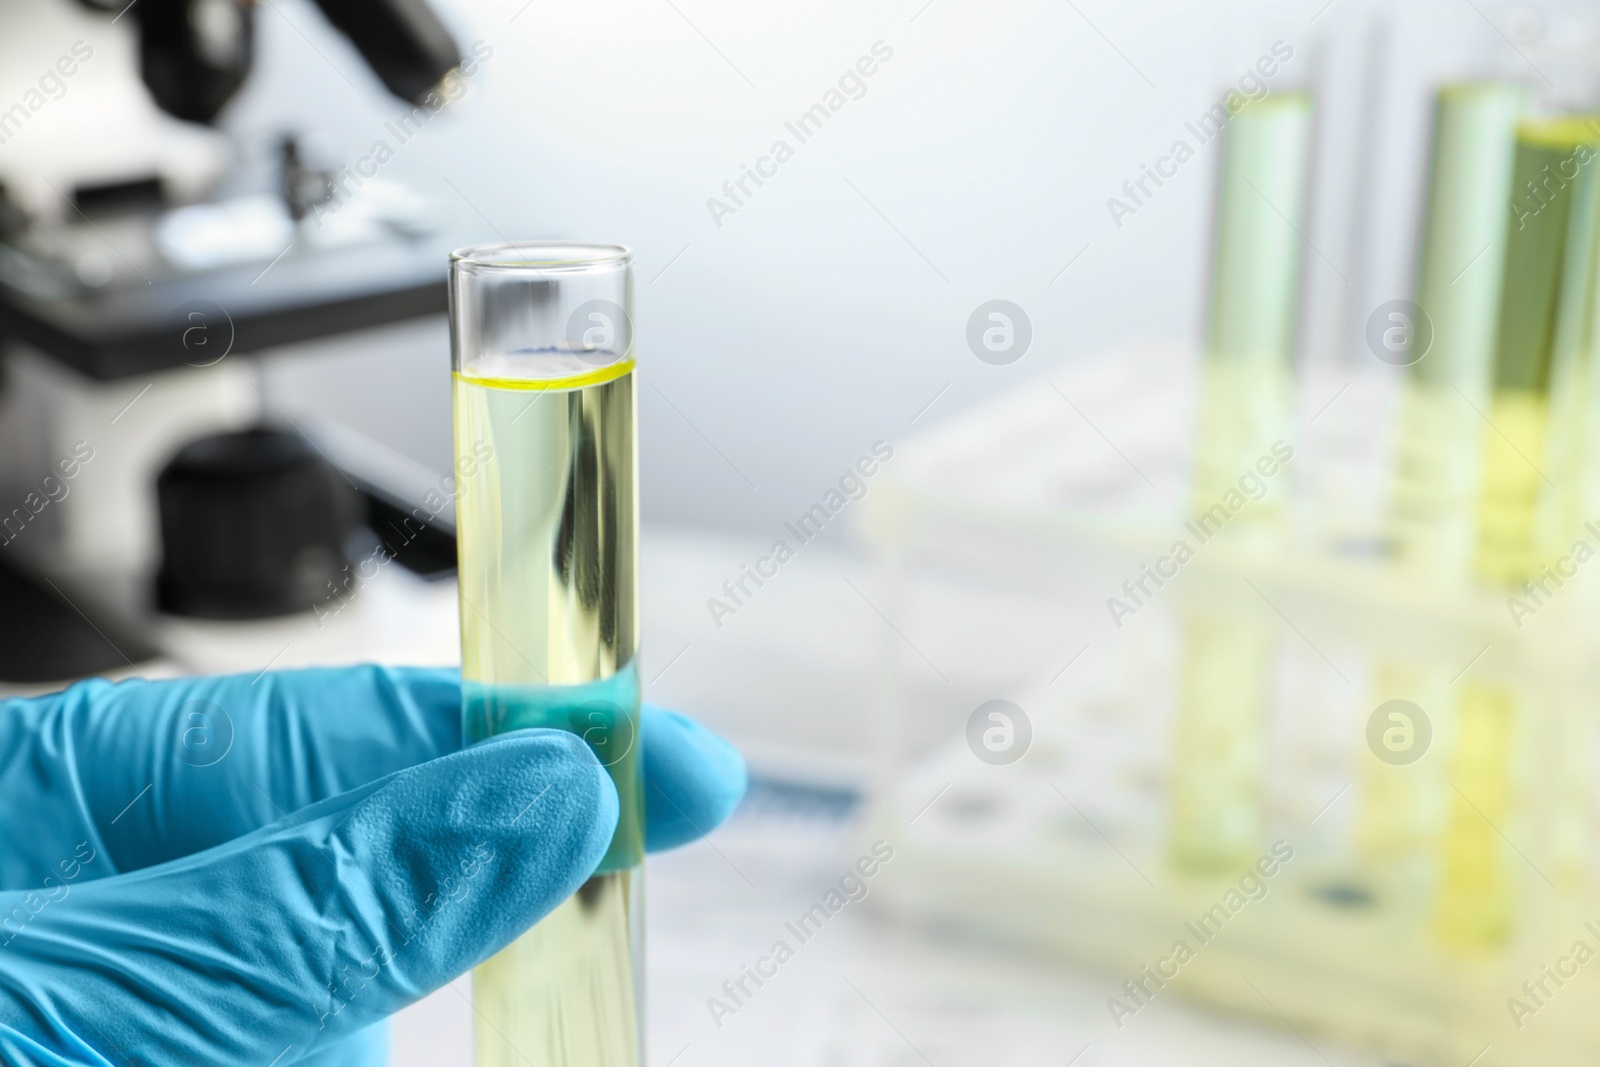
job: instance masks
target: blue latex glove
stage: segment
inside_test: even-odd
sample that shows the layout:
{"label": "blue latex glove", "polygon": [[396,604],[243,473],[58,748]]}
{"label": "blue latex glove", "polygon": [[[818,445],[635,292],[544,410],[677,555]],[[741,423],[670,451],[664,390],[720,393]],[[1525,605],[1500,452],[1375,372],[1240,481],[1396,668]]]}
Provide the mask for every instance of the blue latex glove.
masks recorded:
{"label": "blue latex glove", "polygon": [[[380,1064],[387,1058],[385,1018],[498,951],[574,891],[598,864],[616,824],[618,804],[611,781],[585,745],[569,733],[521,730],[461,750],[458,674],[447,670],[357,667],[155,682],[85,682],[48,697],[0,701],[0,1059],[10,1065]],[[745,789],[745,767],[734,749],[681,715],[647,709],[640,723],[650,849],[692,841],[725,819]]]}

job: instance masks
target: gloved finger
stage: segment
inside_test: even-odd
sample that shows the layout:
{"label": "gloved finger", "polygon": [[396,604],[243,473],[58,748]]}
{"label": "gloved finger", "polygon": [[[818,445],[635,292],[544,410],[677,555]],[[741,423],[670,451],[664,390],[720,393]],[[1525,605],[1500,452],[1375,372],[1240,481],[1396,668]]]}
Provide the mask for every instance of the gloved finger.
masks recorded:
{"label": "gloved finger", "polygon": [[645,785],[646,846],[651,851],[669,849],[704,836],[728,818],[748,787],[745,761],[731,745],[701,725],[678,713],[647,708],[642,722],[642,756]]}
{"label": "gloved finger", "polygon": [[295,1058],[292,1051],[277,1067],[386,1067],[390,1061],[391,1043],[389,1022],[379,1022],[358,1031],[340,1040],[330,1042],[315,1048],[302,1058]]}
{"label": "gloved finger", "polygon": [[[602,858],[617,822],[617,796],[604,770],[581,740],[563,732],[538,730],[513,732],[378,780],[203,853],[117,877],[73,886],[13,930],[4,923],[7,965],[0,969],[0,1047],[31,1042],[74,1063],[101,1063],[128,1049],[149,1063],[289,1063],[344,1039],[418,999],[499,950],[578,888]],[[0,894],[0,909],[12,909],[20,894]]]}
{"label": "gloved finger", "polygon": [[[92,878],[145,867],[213,847],[305,806],[461,747],[459,672],[455,670],[366,666],[143,682],[88,681],[46,698],[0,704],[0,745],[13,757],[0,765],[0,793],[29,818],[27,833],[0,833],[0,888],[34,887],[65,858],[75,856]],[[683,716],[646,708],[641,727],[647,805],[646,842],[650,849],[673,847],[709,831],[724,820],[745,789],[744,763],[730,746]]]}
{"label": "gloved finger", "polygon": [[362,666],[144,682],[85,681],[53,696],[0,703],[0,749],[12,757],[0,764],[0,790],[15,812],[28,812],[28,833],[6,832],[0,845],[0,887],[30,886],[81,843],[98,857],[92,876],[136,869],[209,848],[278,819],[291,811],[460,748],[459,676],[456,670]]}

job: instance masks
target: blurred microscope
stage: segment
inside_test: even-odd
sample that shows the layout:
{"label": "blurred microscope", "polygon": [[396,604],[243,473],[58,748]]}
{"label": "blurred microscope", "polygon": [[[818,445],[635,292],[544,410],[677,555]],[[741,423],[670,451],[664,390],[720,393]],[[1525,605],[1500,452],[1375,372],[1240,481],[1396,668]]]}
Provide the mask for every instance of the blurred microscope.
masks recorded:
{"label": "blurred microscope", "polygon": [[[238,666],[254,663],[261,629],[217,620],[311,620],[320,630],[359,587],[362,526],[388,529],[389,550],[374,558],[437,573],[454,565],[448,506],[416,509],[428,479],[359,445],[303,434],[264,392],[256,354],[319,350],[445,311],[445,239],[404,190],[311,165],[294,135],[282,136],[269,163],[247,161],[212,124],[251,75],[260,7],[251,0],[139,0],[134,4],[44,0],[5,11],[7,66],[43,69],[39,82],[0,117],[0,180],[0,655],[0,684],[44,684],[161,661],[194,670],[229,666],[229,655],[191,655],[197,642],[231,626],[247,634]],[[316,0],[323,17],[345,36],[391,94],[415,108],[420,121],[445,105],[440,88],[463,64],[455,40],[423,0]]]}

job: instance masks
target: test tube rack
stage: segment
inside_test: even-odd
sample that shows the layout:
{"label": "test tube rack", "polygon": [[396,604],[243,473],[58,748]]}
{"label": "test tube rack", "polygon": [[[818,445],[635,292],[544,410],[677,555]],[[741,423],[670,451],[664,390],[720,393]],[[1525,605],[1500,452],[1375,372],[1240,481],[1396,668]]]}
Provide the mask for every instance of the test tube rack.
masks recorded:
{"label": "test tube rack", "polygon": [[[937,572],[1027,592],[1076,626],[1091,650],[1063,677],[1052,663],[1004,694],[1031,717],[1032,744],[1015,764],[989,766],[959,736],[915,752],[894,744],[933,710],[912,692],[910,657],[889,654],[891,720],[906,728],[884,731],[884,785],[875,799],[877,833],[897,848],[895,868],[875,891],[879,904],[907,920],[965,928],[1089,965],[1105,973],[1107,1033],[1138,1026],[1146,1009],[1190,997],[1413,1065],[1588,1064],[1600,1051],[1600,1021],[1590,1009],[1600,965],[1596,760],[1600,604],[1582,567],[1517,626],[1504,591],[1443,585],[1388,557],[1381,522],[1363,520],[1360,497],[1382,496],[1391,442],[1371,433],[1373,405],[1391,402],[1398,380],[1373,376],[1297,433],[1293,535],[1272,550],[1223,534],[1210,541],[1118,629],[1101,603],[1185,535],[1187,432],[1198,358],[1191,351],[1148,345],[1083,361],[1079,373],[1019,386],[906,443],[863,510],[862,533],[877,557],[876,603],[892,621],[925,575]],[[1266,692],[1267,715],[1212,751],[1184,733],[1185,644],[1194,630],[1250,632],[1269,650],[1264,676],[1236,681]],[[1250,845],[1207,866],[1175,857],[1173,836],[1183,776],[1198,774],[1231,795],[1211,815],[1245,821]],[[1416,762],[1392,766],[1368,743],[1368,719],[1391,698],[1422,707],[1430,736]],[[1335,392],[1343,372],[1302,388],[1309,404]],[[1255,868],[1282,841],[1293,857]],[[1600,537],[1580,529],[1573,536],[1600,550]],[[1098,433],[1115,428],[1116,453]]]}

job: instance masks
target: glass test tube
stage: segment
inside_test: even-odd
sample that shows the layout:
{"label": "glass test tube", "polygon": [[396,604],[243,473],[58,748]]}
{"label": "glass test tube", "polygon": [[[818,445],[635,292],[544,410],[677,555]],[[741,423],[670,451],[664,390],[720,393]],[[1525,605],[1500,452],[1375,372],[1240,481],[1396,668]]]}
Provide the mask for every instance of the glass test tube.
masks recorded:
{"label": "glass test tube", "polygon": [[[1538,522],[1547,487],[1555,485],[1543,468],[1548,453],[1559,460],[1562,449],[1549,447],[1564,438],[1569,428],[1558,424],[1554,438],[1550,421],[1553,383],[1577,369],[1557,356],[1572,351],[1570,310],[1580,304],[1582,281],[1588,272],[1593,236],[1595,167],[1576,164],[1576,153],[1594,151],[1600,126],[1575,118],[1525,120],[1518,125],[1512,194],[1488,419],[1497,432],[1484,434],[1482,483],[1478,503],[1478,537],[1474,567],[1479,579],[1494,585],[1517,585],[1537,570]],[[1568,325],[1561,324],[1563,305],[1569,310]]]}
{"label": "glass test tube", "polygon": [[1442,580],[1460,582],[1468,576],[1474,530],[1472,511],[1476,498],[1483,422],[1471,406],[1484,410],[1488,402],[1506,246],[1506,205],[1511,201],[1515,126],[1528,101],[1527,89],[1503,82],[1452,83],[1441,88],[1435,98],[1429,180],[1415,297],[1432,328],[1431,344],[1425,355],[1409,367],[1403,395],[1391,506],[1403,559]]}
{"label": "glass test tube", "polygon": [[[1476,411],[1488,407],[1506,244],[1506,205],[1509,201],[1515,151],[1514,128],[1529,99],[1526,88],[1509,83],[1467,82],[1443,85],[1435,97],[1428,188],[1420,246],[1416,300],[1431,325],[1431,346],[1406,372],[1389,508],[1402,561],[1437,582],[1459,584],[1469,579],[1483,422]],[[1424,869],[1447,800],[1441,760],[1397,766],[1367,757],[1354,833],[1361,853],[1376,868],[1393,871],[1397,862]],[[1380,658],[1374,673],[1372,704],[1407,698],[1435,716],[1454,706],[1453,666]]]}
{"label": "glass test tube", "polygon": [[543,243],[478,246],[454,253],[450,275],[464,734],[468,742],[522,727],[563,728],[584,737],[613,778],[621,805],[613,843],[592,878],[574,895],[474,974],[475,1062],[480,1067],[535,1063],[545,1067],[633,1067],[643,1062],[643,796],[637,728],[641,692],[635,664],[639,628],[636,595],[637,501],[631,251],[620,247]]}
{"label": "glass test tube", "polygon": [[[1535,575],[1542,547],[1540,525],[1562,512],[1562,492],[1542,467],[1562,464],[1571,451],[1572,378],[1580,372],[1576,319],[1586,304],[1594,251],[1596,181],[1593,166],[1576,162],[1586,152],[1592,164],[1600,124],[1569,117],[1524,120],[1517,126],[1515,165],[1488,417],[1496,432],[1485,434],[1474,569],[1479,580],[1492,587],[1516,587]],[[1523,693],[1504,683],[1467,678],[1461,684],[1450,776],[1455,788],[1443,837],[1436,928],[1445,943],[1466,949],[1501,945],[1512,933],[1515,907],[1511,860],[1498,834],[1515,812],[1514,769],[1523,716],[1530,711]]]}
{"label": "glass test tube", "polygon": [[1588,419],[1594,381],[1594,356],[1600,317],[1596,288],[1600,278],[1600,179],[1594,175],[1596,157],[1600,155],[1600,115],[1562,120],[1558,144],[1570,137],[1579,139],[1556,166],[1577,173],[1570,178],[1570,201],[1550,343],[1544,472],[1548,480],[1540,492],[1533,537],[1534,557],[1543,563],[1569,549],[1583,522],[1593,517],[1585,467],[1592,459],[1596,437]]}
{"label": "glass test tube", "polygon": [[[1245,105],[1228,123],[1218,202],[1211,298],[1197,434],[1192,510],[1194,524],[1207,530],[1208,515],[1279,440],[1290,439],[1291,384],[1301,252],[1298,232],[1305,195],[1312,112],[1311,98],[1305,93],[1281,93]],[[1204,614],[1192,608],[1186,610],[1172,792],[1170,855],[1177,868],[1198,872],[1234,869],[1256,855],[1264,832],[1261,787],[1274,645],[1272,627],[1251,616]],[[1280,530],[1286,487],[1276,483],[1271,493],[1240,512],[1228,525],[1228,536],[1270,541]]]}
{"label": "glass test tube", "polygon": [[[1600,228],[1590,232],[1588,268],[1581,277],[1576,275],[1567,293],[1574,294],[1570,314],[1567,305],[1563,305],[1553,389],[1570,392],[1570,404],[1563,404],[1561,422],[1567,447],[1558,481],[1570,483],[1571,491],[1563,493],[1563,508],[1547,513],[1541,541],[1553,548],[1568,549],[1580,526],[1600,517]],[[1592,201],[1588,206],[1600,216],[1600,208]],[[1600,132],[1600,119],[1595,119],[1595,129]]]}
{"label": "glass test tube", "polygon": [[[1600,517],[1600,362],[1600,190],[1594,190],[1579,204],[1591,218],[1576,216],[1569,226],[1569,244],[1586,235],[1587,257],[1580,270],[1580,255],[1569,255],[1570,284],[1564,286],[1553,368],[1551,431],[1553,456],[1546,471],[1561,491],[1546,494],[1537,536],[1542,563],[1537,580],[1559,569],[1558,559],[1571,551],[1578,538],[1588,541]],[[1589,876],[1590,790],[1595,774],[1594,724],[1585,696],[1558,700],[1560,706],[1547,709],[1546,734],[1556,744],[1551,773],[1545,776],[1552,813],[1549,818],[1552,852],[1548,869],[1555,883],[1565,889],[1583,884]],[[1580,121],[1600,139],[1600,117],[1588,116]],[[1592,587],[1562,592],[1565,597],[1593,596]],[[1600,154],[1599,139],[1586,146]],[[1585,166],[1591,171],[1600,161],[1592,158]],[[1561,572],[1551,576],[1564,581]]]}
{"label": "glass test tube", "polygon": [[[1309,93],[1285,92],[1248,103],[1231,119],[1226,131],[1218,197],[1210,303],[1202,371],[1202,403],[1199,411],[1193,509],[1198,514],[1213,506],[1276,441],[1290,437],[1291,395],[1299,289],[1303,220],[1313,108]],[[1274,494],[1252,506],[1248,514],[1259,518],[1281,508],[1282,495]]]}

